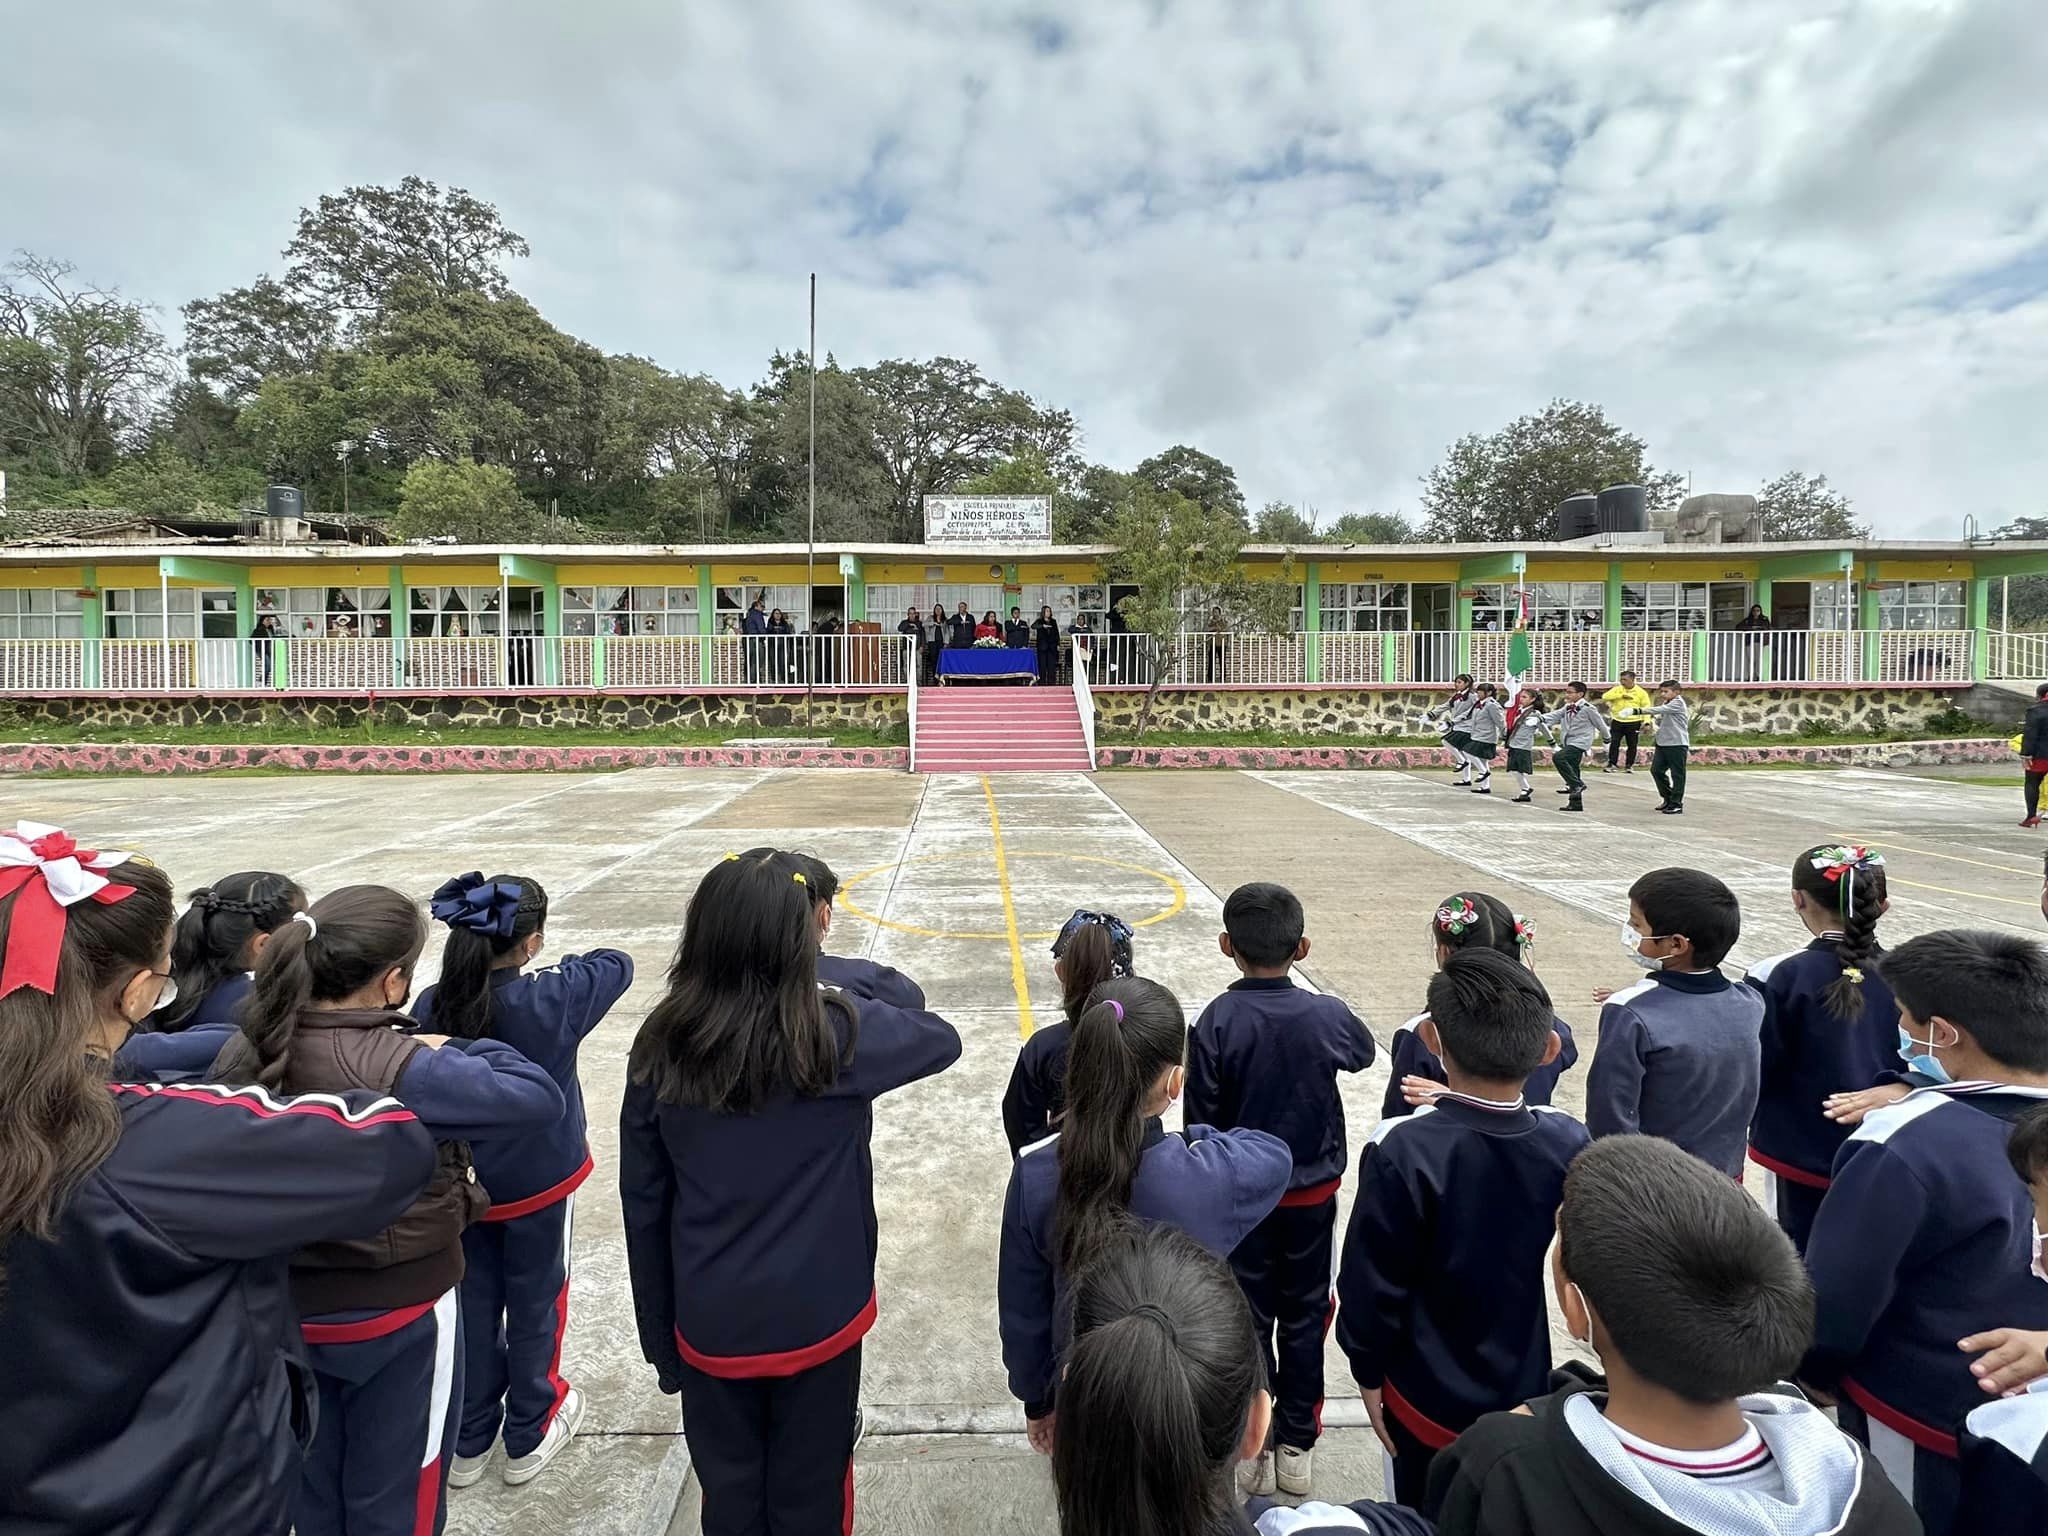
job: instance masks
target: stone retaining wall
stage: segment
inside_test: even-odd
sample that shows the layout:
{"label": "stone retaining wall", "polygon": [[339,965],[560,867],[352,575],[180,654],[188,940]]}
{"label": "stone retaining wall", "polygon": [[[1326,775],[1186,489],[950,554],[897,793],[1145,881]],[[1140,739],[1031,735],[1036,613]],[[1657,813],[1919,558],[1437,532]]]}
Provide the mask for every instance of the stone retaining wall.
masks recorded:
{"label": "stone retaining wall", "polygon": [[650,767],[806,767],[908,769],[908,748],[750,747],[602,747],[218,745],[179,746],[148,744],[0,744],[0,773],[90,773],[168,775],[233,770],[369,773],[597,772]]}
{"label": "stone retaining wall", "polygon": [[[1451,760],[1447,749],[1426,747],[1363,748],[1320,747],[1103,747],[1097,750],[1098,768],[1290,769],[1405,769],[1450,768]],[[1912,742],[1888,742],[1833,746],[1697,747],[1690,753],[1691,766],[1731,766],[1785,763],[1824,767],[1902,767],[1942,765],[1989,764],[2013,767],[2017,783],[2017,760],[2005,739],[1949,739]],[[1538,767],[1547,767],[1548,751],[1538,754]]]}

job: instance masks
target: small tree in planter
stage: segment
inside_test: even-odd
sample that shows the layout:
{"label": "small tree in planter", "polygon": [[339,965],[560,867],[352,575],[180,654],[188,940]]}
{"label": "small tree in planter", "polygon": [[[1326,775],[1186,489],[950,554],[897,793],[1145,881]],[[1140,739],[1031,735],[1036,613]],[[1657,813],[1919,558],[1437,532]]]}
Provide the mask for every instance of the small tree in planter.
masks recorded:
{"label": "small tree in planter", "polygon": [[1190,640],[1182,628],[1182,614],[1219,615],[1231,629],[1282,637],[1289,632],[1296,577],[1291,556],[1272,578],[1253,578],[1238,563],[1247,532],[1241,521],[1172,492],[1141,489],[1113,517],[1103,536],[1116,550],[1099,562],[1102,581],[1137,586],[1137,593],[1116,605],[1130,632],[1148,640],[1153,666],[1137,729],[1141,734],[1150,727],[1160,686],[1177,668]]}

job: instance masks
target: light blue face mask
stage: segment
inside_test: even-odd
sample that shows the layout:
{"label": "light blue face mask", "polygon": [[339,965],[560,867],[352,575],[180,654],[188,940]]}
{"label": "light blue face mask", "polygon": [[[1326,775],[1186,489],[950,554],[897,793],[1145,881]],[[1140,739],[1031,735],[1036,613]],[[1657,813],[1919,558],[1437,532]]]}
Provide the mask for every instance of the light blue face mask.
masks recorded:
{"label": "light blue face mask", "polygon": [[1953,1081],[1951,1074],[1933,1053],[1935,1047],[1933,1041],[1916,1041],[1901,1024],[1898,1029],[1900,1045],[1898,1054],[1910,1070],[1927,1078],[1936,1083],[1946,1084]]}

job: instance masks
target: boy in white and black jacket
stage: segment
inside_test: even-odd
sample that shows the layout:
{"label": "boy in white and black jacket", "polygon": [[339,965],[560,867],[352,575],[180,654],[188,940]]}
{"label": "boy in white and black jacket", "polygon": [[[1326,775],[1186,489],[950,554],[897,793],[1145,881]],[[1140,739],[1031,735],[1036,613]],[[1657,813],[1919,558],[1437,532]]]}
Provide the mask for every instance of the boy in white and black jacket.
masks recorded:
{"label": "boy in white and black jacket", "polygon": [[1425,1508],[1441,1536],[1915,1536],[1920,1523],[1874,1459],[1796,1392],[1774,1383],[1797,1364],[1813,1330],[1813,1291],[1789,1241],[1738,1184],[1666,1142],[1633,1135],[1602,1140],[1578,1156],[1567,1175],[1550,1269],[1566,1327],[1595,1350],[1607,1374],[1480,1420],[1435,1460]]}
{"label": "boy in white and black jacket", "polygon": [[1552,760],[1565,786],[1559,791],[1569,797],[1563,811],[1582,812],[1585,783],[1582,769],[1586,751],[1597,742],[1605,742],[1609,736],[1608,726],[1598,710],[1588,700],[1586,683],[1572,682],[1566,685],[1563,705],[1540,716],[1540,723],[1558,737],[1560,744]]}

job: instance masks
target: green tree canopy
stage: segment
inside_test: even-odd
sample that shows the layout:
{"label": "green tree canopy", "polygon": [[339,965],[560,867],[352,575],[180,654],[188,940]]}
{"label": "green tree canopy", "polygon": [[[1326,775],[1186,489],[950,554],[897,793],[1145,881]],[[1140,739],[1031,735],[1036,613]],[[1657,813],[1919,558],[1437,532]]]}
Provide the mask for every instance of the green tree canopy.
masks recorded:
{"label": "green tree canopy", "polygon": [[71,264],[25,253],[0,270],[0,446],[31,461],[41,459],[63,475],[80,476],[110,468],[123,447],[138,435],[169,372],[168,350],[146,307],[123,299],[117,292],[76,284]]}
{"label": "green tree canopy", "polygon": [[1573,492],[1627,483],[1643,485],[1653,511],[1676,506],[1683,484],[1681,475],[1659,472],[1649,463],[1644,441],[1609,422],[1600,406],[1558,399],[1539,413],[1525,415],[1491,435],[1470,434],[1459,439],[1423,480],[1422,507],[1425,538],[1455,542],[1543,541],[1554,537],[1556,506]]}
{"label": "green tree canopy", "polygon": [[1326,543],[1378,545],[1398,544],[1416,541],[1418,536],[1414,527],[1404,518],[1394,513],[1344,513],[1324,531],[1323,538]]}
{"label": "green tree canopy", "polygon": [[1830,486],[1825,475],[1810,475],[1793,469],[1764,484],[1757,494],[1765,540],[1776,541],[1865,538],[1870,529],[1852,516],[1850,498]]}
{"label": "green tree canopy", "polygon": [[1316,541],[1318,537],[1313,516],[1306,515],[1290,504],[1272,500],[1262,507],[1253,525],[1253,534],[1258,542],[1269,544],[1308,544]]}
{"label": "green tree canopy", "polygon": [[1180,495],[1209,511],[1231,517],[1242,531],[1250,525],[1247,506],[1233,468],[1216,457],[1186,445],[1176,445],[1139,463],[1134,472],[1135,478],[1156,492]]}
{"label": "green tree canopy", "polygon": [[421,460],[405,474],[393,532],[406,539],[452,538],[463,545],[539,541],[545,533],[545,519],[522,494],[509,470],[503,466],[464,461]]}

